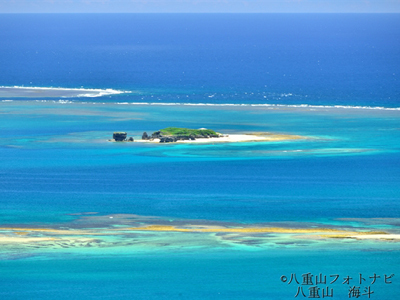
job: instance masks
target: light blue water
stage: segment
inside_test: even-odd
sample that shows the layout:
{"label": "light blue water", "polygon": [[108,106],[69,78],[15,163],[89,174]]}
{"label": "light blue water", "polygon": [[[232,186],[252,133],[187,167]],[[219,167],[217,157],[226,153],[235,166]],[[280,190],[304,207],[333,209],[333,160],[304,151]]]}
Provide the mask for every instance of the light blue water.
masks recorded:
{"label": "light blue water", "polygon": [[[400,128],[398,83],[399,53],[399,15],[390,15],[40,15],[1,15],[0,22],[0,79],[0,86],[37,86],[107,88],[133,92],[95,98],[25,97],[3,98],[0,107],[0,225],[5,226],[68,226],[79,217],[72,213],[97,212],[101,215],[132,214],[213,222],[224,221],[243,223],[293,222],[335,225],[350,224],[398,230],[400,183]],[[30,252],[1,250],[0,273],[0,298],[11,299],[289,299],[294,297],[297,287],[280,282],[279,276],[312,272],[347,276],[396,274],[392,285],[380,282],[373,287],[375,299],[395,299],[398,292],[399,250],[397,242],[349,242],[331,249],[329,244],[301,244],[290,247],[257,249],[249,247],[164,249],[156,248],[137,253],[131,250],[99,251]],[[279,142],[202,145],[153,145],[108,142],[114,131],[126,131],[137,139],[144,131],[151,132],[169,126],[195,128],[204,127],[227,133],[271,132],[301,135],[309,139]],[[134,105],[121,102],[244,104],[278,104],[283,106],[242,106]],[[347,299],[348,287],[341,283],[334,287],[336,299]],[[335,108],[333,105],[381,107],[388,109]]]}

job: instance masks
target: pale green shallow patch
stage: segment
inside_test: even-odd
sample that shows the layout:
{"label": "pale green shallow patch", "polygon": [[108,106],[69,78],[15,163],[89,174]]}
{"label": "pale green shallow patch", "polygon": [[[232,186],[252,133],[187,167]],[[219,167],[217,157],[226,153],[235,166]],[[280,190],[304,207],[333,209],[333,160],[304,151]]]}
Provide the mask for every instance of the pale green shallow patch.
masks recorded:
{"label": "pale green shallow patch", "polygon": [[163,218],[132,215],[113,215],[101,216],[94,213],[85,213],[79,218],[63,226],[45,227],[40,225],[19,227],[10,225],[0,228],[0,259],[10,259],[57,254],[74,255],[107,255],[152,252],[206,251],[210,249],[224,249],[254,251],[268,251],[268,249],[290,249],[303,248],[339,250],[343,251],[343,245],[346,249],[361,250],[371,249],[383,251],[400,250],[400,231],[397,225],[385,231],[375,230],[371,226],[367,228],[350,226],[344,221],[342,225],[337,220],[335,225],[312,223],[281,223],[246,224],[206,221],[178,219],[170,220]]}

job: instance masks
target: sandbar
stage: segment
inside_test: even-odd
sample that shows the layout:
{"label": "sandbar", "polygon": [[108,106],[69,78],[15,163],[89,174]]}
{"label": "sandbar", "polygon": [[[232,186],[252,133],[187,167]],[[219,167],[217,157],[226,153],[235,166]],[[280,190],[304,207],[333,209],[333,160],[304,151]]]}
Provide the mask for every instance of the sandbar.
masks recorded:
{"label": "sandbar", "polygon": [[111,250],[116,247],[130,251],[138,251],[142,249],[164,249],[168,246],[172,250],[195,247],[224,247],[245,246],[260,249],[268,247],[281,247],[285,245],[292,247],[314,244],[318,246],[347,243],[349,239],[354,240],[350,245],[360,247],[370,242],[383,247],[397,247],[397,243],[400,242],[400,234],[396,227],[387,231],[380,231],[379,227],[375,228],[364,228],[348,226],[328,226],[316,223],[298,223],[294,222],[284,223],[260,223],[246,224],[230,222],[162,218],[151,216],[129,215],[120,214],[95,216],[90,215],[84,215],[70,223],[59,224],[53,228],[46,226],[4,226],[0,227],[0,253],[13,254],[23,251],[32,251],[36,253],[43,253],[43,251],[73,251],[70,249],[93,249],[89,251],[109,249]]}
{"label": "sandbar", "polygon": [[150,225],[142,227],[135,227],[127,228],[128,230],[141,231],[156,231],[193,232],[216,233],[284,233],[295,234],[300,233],[321,234],[321,237],[328,238],[344,238],[367,239],[381,239],[400,240],[400,234],[391,234],[381,231],[371,231],[363,232],[351,231],[343,229],[323,228],[294,228],[272,227],[240,227],[242,228],[234,227],[208,226],[200,228],[189,226],[180,227],[168,225]]}
{"label": "sandbar", "polygon": [[[173,143],[203,144],[224,143],[247,142],[279,141],[292,140],[305,139],[307,138],[302,136],[296,135],[283,134],[267,133],[255,133],[253,134],[233,134],[225,135],[221,137],[199,138],[192,140],[179,140]],[[148,140],[144,140],[140,139],[133,142],[148,143],[158,143],[161,141],[158,139]]]}
{"label": "sandbar", "polygon": [[374,239],[383,240],[396,240],[400,241],[400,234],[359,234],[359,233],[356,235],[348,235],[343,238],[349,238],[361,240],[376,240]]}
{"label": "sandbar", "polygon": [[166,231],[189,232],[214,232],[219,233],[226,232],[249,233],[307,233],[330,232],[334,232],[336,233],[341,232],[345,232],[344,230],[340,230],[327,228],[309,229],[311,228],[288,228],[266,227],[232,227],[210,226],[204,226],[203,228],[199,228],[193,227],[189,225],[186,227],[179,227],[168,225],[150,225],[142,227],[134,227],[128,228],[129,230],[142,231]]}

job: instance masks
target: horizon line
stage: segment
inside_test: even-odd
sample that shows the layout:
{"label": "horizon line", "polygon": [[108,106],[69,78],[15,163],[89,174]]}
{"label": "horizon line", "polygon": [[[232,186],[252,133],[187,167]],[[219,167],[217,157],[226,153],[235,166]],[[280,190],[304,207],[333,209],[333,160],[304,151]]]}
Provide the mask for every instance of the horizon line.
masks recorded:
{"label": "horizon line", "polygon": [[0,14],[400,14],[400,11],[396,12],[191,12],[186,12],[0,12]]}

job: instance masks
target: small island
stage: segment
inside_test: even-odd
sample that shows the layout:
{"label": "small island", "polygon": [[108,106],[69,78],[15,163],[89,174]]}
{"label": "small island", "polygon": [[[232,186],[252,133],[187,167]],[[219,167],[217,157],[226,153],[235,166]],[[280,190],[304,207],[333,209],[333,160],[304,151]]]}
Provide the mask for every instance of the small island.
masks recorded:
{"label": "small island", "polygon": [[108,140],[114,142],[131,142],[154,143],[221,143],[244,142],[282,141],[289,140],[306,139],[307,137],[295,135],[264,132],[233,134],[228,135],[226,134],[222,134],[213,130],[204,128],[194,129],[172,127],[168,127],[149,134],[145,131],[142,135],[142,139],[135,140],[131,137],[127,138],[127,132],[113,132],[113,139]]}
{"label": "small island", "polygon": [[204,128],[198,129],[192,129],[172,127],[169,127],[155,132],[149,136],[145,131],[142,136],[142,140],[146,140],[153,141],[157,139],[160,143],[167,143],[181,141],[189,141],[189,140],[193,141],[200,138],[205,139],[214,138],[218,138],[223,137],[223,135],[212,130]]}
{"label": "small island", "polygon": [[203,143],[201,144],[220,143],[245,142],[281,141],[303,139],[307,137],[295,135],[264,132],[251,133],[235,134],[222,134],[213,130],[204,128],[194,129],[171,127],[162,129],[155,132],[150,135],[144,132],[141,140],[135,140],[135,142],[156,143]]}

